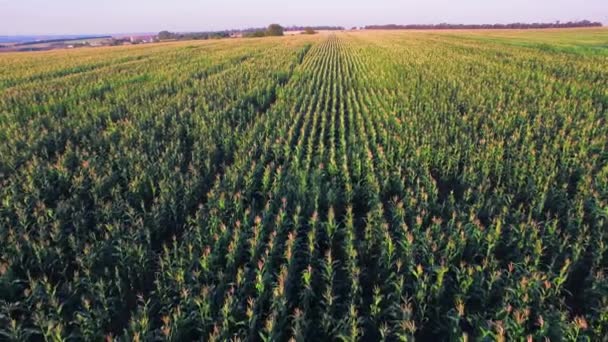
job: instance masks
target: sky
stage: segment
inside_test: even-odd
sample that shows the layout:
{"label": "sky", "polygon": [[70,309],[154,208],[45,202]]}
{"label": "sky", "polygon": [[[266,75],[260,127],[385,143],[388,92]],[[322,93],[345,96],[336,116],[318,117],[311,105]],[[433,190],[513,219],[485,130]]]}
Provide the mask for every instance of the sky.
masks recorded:
{"label": "sky", "polygon": [[275,22],[285,26],[298,25],[332,25],[349,27],[379,24],[422,24],[455,23],[474,24],[491,23],[572,21],[585,19],[602,22],[608,26],[608,0],[402,0],[301,0],[297,1],[281,0],[134,0],[0,0],[0,35],[53,34],[99,34],[171,31],[206,31],[266,26]]}

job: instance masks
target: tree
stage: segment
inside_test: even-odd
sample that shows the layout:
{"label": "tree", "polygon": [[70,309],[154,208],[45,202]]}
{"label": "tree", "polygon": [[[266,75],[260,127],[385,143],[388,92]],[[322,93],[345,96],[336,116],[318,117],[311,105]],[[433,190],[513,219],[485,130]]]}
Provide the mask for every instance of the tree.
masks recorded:
{"label": "tree", "polygon": [[270,24],[266,32],[266,35],[269,36],[283,36],[284,34],[284,30],[282,26],[278,24]]}
{"label": "tree", "polygon": [[318,33],[313,29],[314,28],[308,27],[304,29],[303,33],[306,34],[310,34],[310,35]]}
{"label": "tree", "polygon": [[158,39],[161,40],[165,40],[174,39],[176,35],[168,31],[161,31],[158,35]]}

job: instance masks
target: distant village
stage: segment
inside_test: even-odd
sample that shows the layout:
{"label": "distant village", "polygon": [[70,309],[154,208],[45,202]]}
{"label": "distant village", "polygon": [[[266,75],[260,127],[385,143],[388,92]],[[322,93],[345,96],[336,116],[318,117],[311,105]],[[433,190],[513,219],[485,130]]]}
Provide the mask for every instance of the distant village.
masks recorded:
{"label": "distant village", "polygon": [[88,47],[114,46],[123,45],[146,44],[154,43],[159,41],[156,34],[149,34],[147,35],[119,36],[101,36],[91,37],[69,38],[44,39],[21,42],[12,42],[0,43],[0,52],[39,51],[44,51],[62,49],[72,49]]}
{"label": "distant village", "polygon": [[159,41],[157,34],[149,34],[147,35],[132,35],[110,36],[99,36],[91,37],[46,39],[20,42],[14,42],[0,43],[0,52],[40,51],[45,51],[59,49],[71,49],[89,47],[115,46],[124,45],[147,44]]}
{"label": "distant village", "polygon": [[93,47],[106,46],[129,45],[142,44],[154,43],[159,41],[157,35],[138,35],[134,36],[129,36],[109,37],[101,39],[86,40],[82,42],[78,42],[73,44],[68,44],[67,48],[73,48],[81,46],[89,46]]}

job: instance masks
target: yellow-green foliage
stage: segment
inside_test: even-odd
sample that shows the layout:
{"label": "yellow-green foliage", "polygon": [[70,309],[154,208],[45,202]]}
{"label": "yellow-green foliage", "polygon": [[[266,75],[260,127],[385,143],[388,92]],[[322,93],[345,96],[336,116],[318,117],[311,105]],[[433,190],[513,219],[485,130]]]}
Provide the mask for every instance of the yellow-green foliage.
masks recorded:
{"label": "yellow-green foliage", "polygon": [[[605,54],[557,47],[557,31],[517,33],[517,38],[494,32],[403,32],[394,31],[305,35],[259,40],[226,40],[0,55],[0,340],[100,340],[113,337],[129,340],[347,340],[453,340],[464,339],[515,340],[599,340],[608,334],[608,165],[608,65]],[[593,32],[595,41],[608,38],[608,30],[577,30],[582,37]],[[575,45],[578,38],[562,38]]]}

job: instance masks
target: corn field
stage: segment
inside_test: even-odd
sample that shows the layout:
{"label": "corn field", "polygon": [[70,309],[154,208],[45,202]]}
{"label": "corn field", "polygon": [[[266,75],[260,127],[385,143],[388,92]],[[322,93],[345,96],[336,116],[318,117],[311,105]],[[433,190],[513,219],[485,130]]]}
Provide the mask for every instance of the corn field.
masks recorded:
{"label": "corn field", "polygon": [[[522,46],[451,34],[392,32],[373,32],[240,40],[168,43],[140,46],[0,55],[0,341],[382,341],[445,340],[520,341],[600,341],[608,335],[608,55]],[[608,30],[599,32],[608,42]]]}

